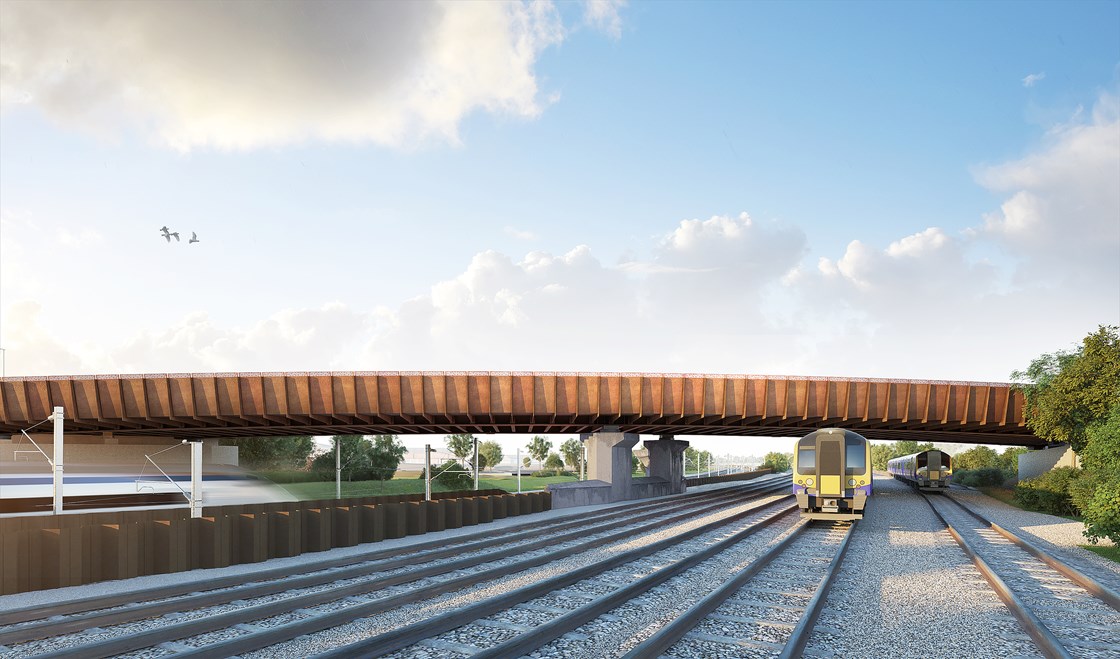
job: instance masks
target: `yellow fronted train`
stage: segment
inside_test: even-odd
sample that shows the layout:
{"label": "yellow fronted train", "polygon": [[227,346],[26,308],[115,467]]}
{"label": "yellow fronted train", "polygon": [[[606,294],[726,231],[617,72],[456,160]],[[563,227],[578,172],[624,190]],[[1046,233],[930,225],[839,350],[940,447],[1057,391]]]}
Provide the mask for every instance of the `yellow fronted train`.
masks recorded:
{"label": "yellow fronted train", "polygon": [[800,439],[795,446],[793,470],[793,489],[803,518],[816,519],[845,520],[862,519],[866,502],[871,495],[873,483],[870,444],[864,437],[853,431],[839,428],[828,428],[815,431]]}

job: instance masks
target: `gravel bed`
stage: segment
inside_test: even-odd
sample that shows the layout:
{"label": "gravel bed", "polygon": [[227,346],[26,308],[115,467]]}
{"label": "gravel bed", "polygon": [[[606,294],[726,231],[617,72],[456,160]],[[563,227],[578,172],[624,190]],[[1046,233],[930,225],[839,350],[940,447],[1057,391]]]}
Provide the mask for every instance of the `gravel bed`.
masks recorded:
{"label": "gravel bed", "polygon": [[[573,633],[551,642],[530,657],[584,657],[595,658],[621,655],[643,641],[676,617],[695,601],[707,594],[766,550],[768,546],[784,537],[797,522],[797,515],[791,515],[748,537],[731,548],[604,615],[581,626]],[[710,539],[698,539],[697,547],[707,544]],[[744,519],[737,527],[742,528],[751,523]],[[718,535],[725,538],[730,534],[722,529]],[[537,602],[544,604],[548,598],[543,598]],[[768,511],[764,516],[771,516],[774,511]]]}
{"label": "gravel bed", "polygon": [[[807,656],[830,657],[873,656],[900,657],[940,656],[1000,659],[1041,656],[1031,641],[923,500],[907,486],[877,474],[874,495],[850,543],[844,562],[805,651]],[[930,648],[931,638],[937,647]],[[915,648],[910,654],[904,648]]]}
{"label": "gravel bed", "polygon": [[[1047,514],[1021,510],[974,490],[954,487],[951,491],[951,496],[1003,527],[1020,535],[1040,548],[1081,569],[1091,576],[1102,581],[1109,580],[1113,588],[1120,589],[1120,563],[1106,559],[1079,546],[1090,544],[1084,533],[1083,523]],[[1111,540],[1103,539],[1097,544],[1104,546],[1112,546]]]}
{"label": "gravel bed", "polygon": [[[561,560],[506,577],[499,581],[469,588],[421,602],[405,605],[388,612],[365,618],[321,632],[305,636],[255,652],[241,655],[245,658],[303,657],[382,633],[499,595],[521,587],[570,572],[622,551],[656,542],[704,524],[713,519],[727,516],[739,510],[760,505],[758,500],[726,508],[683,523],[657,528],[654,532],[628,539],[622,543],[599,548],[573,555]],[[542,603],[561,608],[562,597]]]}

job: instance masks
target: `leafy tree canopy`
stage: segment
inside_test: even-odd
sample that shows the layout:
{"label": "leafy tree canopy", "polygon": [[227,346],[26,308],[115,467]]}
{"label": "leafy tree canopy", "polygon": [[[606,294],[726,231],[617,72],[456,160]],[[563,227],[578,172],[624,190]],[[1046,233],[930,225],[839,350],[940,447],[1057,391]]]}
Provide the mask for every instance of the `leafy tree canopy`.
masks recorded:
{"label": "leafy tree canopy", "polygon": [[497,441],[491,440],[479,442],[479,455],[480,469],[486,469],[491,468],[500,463],[503,457],[503,453],[501,445]]}
{"label": "leafy tree canopy", "polygon": [[559,470],[563,469],[564,464],[561,456],[557,453],[554,452],[549,454],[544,462],[544,467],[547,469],[552,469]]}
{"label": "leafy tree canopy", "polygon": [[375,435],[369,450],[369,457],[370,465],[375,475],[381,480],[391,479],[405,456],[407,449],[403,443],[399,442],[396,435]]}
{"label": "leafy tree canopy", "polygon": [[474,435],[469,434],[453,434],[445,436],[446,446],[451,453],[461,460],[465,460],[469,457],[473,457],[474,445]]}
{"label": "leafy tree canopy", "polygon": [[769,467],[775,473],[779,473],[787,471],[791,468],[792,454],[776,452],[770,452],[765,456],[762,467]]}
{"label": "leafy tree canopy", "polygon": [[[354,472],[360,470],[368,470],[371,466],[371,458],[370,451],[373,445],[364,435],[339,435],[333,439],[340,443],[340,462],[342,470],[342,477],[350,479]],[[335,451],[333,449],[316,457],[312,464],[312,469],[319,470],[334,470],[336,465]]]}
{"label": "leafy tree canopy", "polygon": [[1043,355],[1032,361],[1027,370],[1012,372],[1012,378],[1023,392],[1026,400],[1024,412],[1027,425],[1038,436],[1054,442],[1069,442],[1075,451],[1080,452],[1086,447],[1088,427],[1107,418],[1112,407],[1120,403],[1120,337],[1117,326],[1100,326],[1096,332],[1086,337],[1079,348],[1073,352],[1061,351]]}
{"label": "leafy tree canopy", "polygon": [[305,467],[315,444],[310,436],[278,436],[276,437],[263,437],[223,440],[221,444],[237,446],[239,463],[243,466],[253,469],[269,470],[288,469],[301,469]]}
{"label": "leafy tree canopy", "polygon": [[957,471],[964,470],[973,470],[987,468],[999,468],[1002,466],[1000,457],[995,450],[989,447],[980,445],[962,452],[953,457],[953,469]]}
{"label": "leafy tree canopy", "polygon": [[547,456],[552,447],[552,442],[545,437],[537,435],[533,437],[527,447],[529,454],[543,466],[543,462]]}
{"label": "leafy tree canopy", "polygon": [[564,459],[565,463],[572,468],[577,468],[582,455],[583,446],[581,442],[574,438],[570,438],[561,445],[559,450]]}

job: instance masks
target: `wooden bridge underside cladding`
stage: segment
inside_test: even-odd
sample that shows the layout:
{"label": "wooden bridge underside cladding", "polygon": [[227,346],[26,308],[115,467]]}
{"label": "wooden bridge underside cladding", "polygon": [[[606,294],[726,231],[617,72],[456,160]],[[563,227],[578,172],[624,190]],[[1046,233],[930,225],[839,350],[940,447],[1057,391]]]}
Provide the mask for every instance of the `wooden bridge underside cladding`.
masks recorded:
{"label": "wooden bridge underside cladding", "polygon": [[640,434],[798,436],[818,427],[837,426],[853,429],[872,439],[939,441],[1041,446],[1046,444],[1023,425],[1023,396],[1008,384],[988,383],[826,378],[618,373],[423,372],[166,374],[12,378],[0,379],[0,432],[10,435],[46,418],[55,406],[64,406],[66,433],[165,436],[185,439],[306,434],[585,433],[609,426]]}

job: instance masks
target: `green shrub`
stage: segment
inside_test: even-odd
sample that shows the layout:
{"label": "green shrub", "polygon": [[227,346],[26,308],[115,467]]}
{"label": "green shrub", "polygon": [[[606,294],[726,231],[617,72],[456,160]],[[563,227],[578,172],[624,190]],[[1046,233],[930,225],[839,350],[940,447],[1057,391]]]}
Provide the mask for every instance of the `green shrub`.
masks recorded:
{"label": "green shrub", "polygon": [[1120,475],[1086,471],[1081,477],[1070,484],[1069,491],[1073,504],[1081,513],[1086,525],[1084,533],[1091,543],[1095,544],[1102,538],[1108,538],[1115,544],[1120,545]]}
{"label": "green shrub", "polygon": [[1072,467],[1058,467],[1036,478],[1020,482],[1016,487],[1014,495],[1016,502],[1026,508],[1055,515],[1074,516],[1079,512],[1071,497],[1071,485],[1077,482],[1082,474],[1082,470]]}
{"label": "green shrub", "polygon": [[987,467],[985,468],[970,470],[959,470],[953,472],[952,482],[969,487],[997,487],[1001,486],[1011,477],[1009,473],[994,467]]}
{"label": "green shrub", "polygon": [[[469,490],[473,488],[474,481],[473,474],[467,472],[465,466],[454,460],[447,460],[442,464],[432,468],[433,481],[452,490]],[[424,479],[427,475],[422,469],[419,479]]]}
{"label": "green shrub", "polygon": [[531,476],[536,477],[546,477],[569,476],[573,476],[577,475],[573,472],[560,469],[544,469],[531,473]]}

